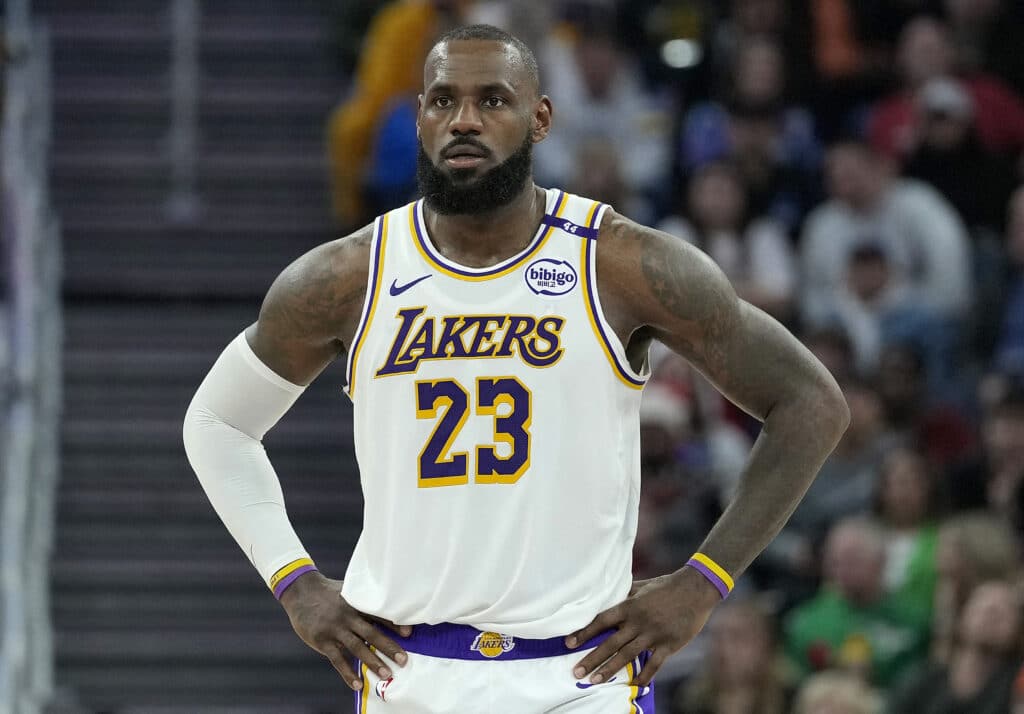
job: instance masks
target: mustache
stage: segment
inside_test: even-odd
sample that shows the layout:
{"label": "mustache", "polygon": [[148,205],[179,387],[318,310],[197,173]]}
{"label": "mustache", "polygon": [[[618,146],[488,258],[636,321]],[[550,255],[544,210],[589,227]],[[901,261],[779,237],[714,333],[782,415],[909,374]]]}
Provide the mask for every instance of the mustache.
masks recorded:
{"label": "mustache", "polygon": [[489,158],[492,152],[486,145],[470,136],[465,136],[456,138],[444,147],[440,153],[441,158],[445,158],[449,155],[451,151],[460,146],[471,146],[484,153],[484,156]]}

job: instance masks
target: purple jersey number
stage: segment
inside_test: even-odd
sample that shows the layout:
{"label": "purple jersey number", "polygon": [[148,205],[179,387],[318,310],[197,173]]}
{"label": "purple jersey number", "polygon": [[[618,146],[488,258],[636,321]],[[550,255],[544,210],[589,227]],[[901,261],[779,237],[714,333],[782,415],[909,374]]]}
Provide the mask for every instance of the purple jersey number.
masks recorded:
{"label": "purple jersey number", "polygon": [[[477,415],[492,417],[494,424],[494,444],[476,446],[476,483],[515,483],[529,467],[530,457],[532,393],[515,377],[477,379]],[[457,381],[445,380],[415,382],[418,419],[439,419],[419,455],[418,483],[420,487],[459,485],[468,483],[468,451],[451,453],[452,447],[469,414],[469,394]],[[505,454],[499,453],[498,444],[506,445]]]}

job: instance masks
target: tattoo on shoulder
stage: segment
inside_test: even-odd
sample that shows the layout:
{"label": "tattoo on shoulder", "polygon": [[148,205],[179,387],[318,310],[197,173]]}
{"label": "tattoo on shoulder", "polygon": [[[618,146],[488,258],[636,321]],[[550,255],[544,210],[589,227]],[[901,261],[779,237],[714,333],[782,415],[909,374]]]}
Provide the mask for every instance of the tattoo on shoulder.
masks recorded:
{"label": "tattoo on shoulder", "polygon": [[338,240],[319,246],[300,258],[283,272],[272,287],[260,316],[260,322],[272,325],[279,334],[321,335],[333,337],[341,342],[351,315],[357,315],[365,296],[370,244],[372,239],[372,226]]}
{"label": "tattoo on shoulder", "polygon": [[637,226],[641,233],[641,268],[651,293],[668,313],[681,322],[670,332],[674,342],[688,356],[696,360],[705,368],[721,376],[721,372],[727,370],[725,339],[738,320],[735,294],[722,274],[709,260],[684,244],[683,240]]}

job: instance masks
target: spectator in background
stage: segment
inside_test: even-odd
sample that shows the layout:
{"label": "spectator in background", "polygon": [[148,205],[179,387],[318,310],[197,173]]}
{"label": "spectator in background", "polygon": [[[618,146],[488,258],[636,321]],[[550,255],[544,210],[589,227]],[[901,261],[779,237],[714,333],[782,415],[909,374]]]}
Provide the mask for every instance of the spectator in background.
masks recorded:
{"label": "spectator in background", "polygon": [[1024,146],[1024,102],[1008,87],[996,78],[981,72],[956,73],[955,61],[956,55],[946,26],[938,20],[921,15],[908,23],[901,36],[898,54],[898,62],[903,84],[899,90],[881,101],[872,112],[868,128],[871,143],[880,154],[901,161],[915,148],[919,140],[920,120],[918,94],[929,80],[957,76],[972,99],[978,136],[982,145],[991,152],[1017,155]]}
{"label": "spectator in background", "polygon": [[943,398],[943,386],[930,379],[930,373],[938,370],[934,366],[929,370],[927,360],[933,360],[935,355],[928,350],[908,341],[896,341],[886,344],[880,356],[876,382],[883,403],[888,427],[901,442],[919,450],[932,468],[945,470],[953,464],[961,463],[973,454],[977,445],[974,429],[959,410],[949,405]]}
{"label": "spectator in background", "polygon": [[709,650],[698,672],[676,692],[671,712],[679,714],[788,714],[791,710],[795,682],[793,674],[784,661],[779,647],[775,620],[765,609],[752,600],[741,600],[723,604],[714,614],[708,625]]}
{"label": "spectator in background", "polygon": [[875,517],[885,538],[886,564],[884,575],[884,588],[889,593],[901,593],[909,601],[915,601],[917,607],[926,612],[931,613],[937,578],[936,555],[938,529],[935,518],[937,495],[929,465],[920,453],[908,448],[896,448],[888,453],[882,465],[875,500]]}
{"label": "spectator in background", "polygon": [[1024,534],[1024,445],[1024,387],[1013,385],[985,410],[981,429],[982,451],[979,456],[953,468],[950,475],[950,494],[953,505],[961,509],[986,507],[999,514]]}
{"label": "spectator in background", "polygon": [[657,227],[683,239],[707,252],[734,284],[739,296],[783,321],[789,320],[793,313],[796,276],[795,258],[792,247],[781,225],[772,220],[751,215],[744,186],[734,167],[726,162],[714,162],[704,166],[691,178],[686,195],[686,217],[670,216]]}
{"label": "spectator in background", "polygon": [[886,54],[883,42],[859,26],[854,4],[848,0],[811,0],[814,29],[814,59],[818,75],[828,83],[844,82],[849,83],[856,82],[866,75],[875,74],[884,66]]}
{"label": "spectator in background", "polygon": [[[364,192],[377,130],[383,118],[397,107],[401,117],[409,115],[408,103],[413,102],[422,87],[423,59],[436,37],[451,27],[463,23],[472,0],[396,0],[383,8],[374,18],[366,37],[350,96],[329,117],[327,129],[327,141],[332,183],[332,208],[338,223],[345,228],[364,223],[379,207],[366,206]],[[408,121],[399,124],[408,130]]]}
{"label": "spectator in background", "polygon": [[[821,308],[823,314],[827,314],[826,323],[838,325],[850,338],[858,371],[862,374],[873,374],[876,370],[883,345],[905,331],[924,339],[936,335],[930,342],[941,338],[936,318],[917,299],[906,283],[895,276],[893,267],[884,245],[877,239],[867,238],[852,248],[849,255],[845,281]],[[948,347],[940,355],[948,355]]]}
{"label": "spectator in background", "polygon": [[638,577],[653,577],[673,570],[698,547],[721,512],[721,504],[732,497],[731,486],[737,482],[750,446],[750,440],[735,427],[721,420],[699,416],[693,391],[684,392],[679,386],[659,379],[648,384],[644,391],[640,409],[641,441],[641,467],[644,485],[640,495],[640,516],[636,546],[634,550],[634,574]]}
{"label": "spectator in background", "polygon": [[814,109],[821,135],[829,140],[860,129],[866,107],[886,90],[894,45],[893,34],[898,32],[909,11],[926,4],[929,0],[808,0],[812,32],[813,62],[819,80],[814,97]]}
{"label": "spectator in background", "polygon": [[1002,320],[995,348],[994,365],[997,370],[1024,378],[1024,186],[1020,186],[1013,194],[1009,203],[1007,232],[1005,242],[1005,247],[1011,270],[1009,283],[1005,292],[1005,304],[1002,308]]}
{"label": "spectator in background", "polygon": [[856,373],[853,350],[853,346],[846,332],[836,325],[816,329],[803,336],[803,342],[814,355],[821,361],[841,385],[853,379]]}
{"label": "spectator in background", "polygon": [[886,547],[883,533],[871,522],[862,518],[852,518],[838,522],[829,534],[824,557],[824,583],[815,597],[793,609],[787,617],[785,625],[786,652],[805,674],[830,668],[842,668],[863,677],[865,681],[884,687],[895,681],[911,667],[927,655],[928,615],[915,600],[899,592],[886,594],[884,582]]}
{"label": "spectator in background", "polygon": [[986,512],[977,511],[958,514],[945,521],[940,527],[936,558],[937,578],[932,619],[931,658],[938,663],[948,663],[961,613],[970,593],[983,582],[1011,578],[1018,569],[1019,546],[1012,531],[1005,522]]}
{"label": "spectator in background", "polygon": [[754,214],[774,218],[789,231],[794,230],[812,204],[820,198],[817,187],[821,160],[821,148],[815,134],[814,119],[806,109],[786,104],[785,61],[781,45],[768,36],[750,37],[737,51],[729,83],[720,93],[720,100],[700,103],[692,107],[683,120],[681,144],[683,170],[689,174],[710,162],[728,158],[737,166],[750,194],[749,203]]}
{"label": "spectator in background", "polygon": [[881,701],[876,692],[856,676],[834,671],[829,671],[813,675],[805,681],[799,691],[793,714],[881,714]]}
{"label": "spectator in background", "polygon": [[755,563],[755,571],[765,586],[781,590],[788,605],[813,593],[816,580],[817,553],[831,526],[840,519],[869,513],[884,454],[895,445],[894,437],[887,432],[882,403],[878,393],[868,383],[850,380],[842,385],[851,413],[850,425],[839,444],[823,465],[817,477],[786,525]]}
{"label": "spectator in background", "polygon": [[814,210],[806,220],[801,247],[804,284],[801,313],[811,326],[827,324],[831,316],[831,297],[842,289],[852,248],[866,237],[877,238],[891,262],[892,280],[907,285],[917,305],[950,322],[961,320],[972,303],[972,291],[968,239],[962,223],[950,205],[932,188],[917,181],[894,178],[887,163],[881,160],[864,143],[847,140],[835,144],[829,149],[826,160],[827,183],[831,199]]}
{"label": "spectator in background", "polygon": [[904,175],[927,182],[937,188],[956,209],[970,230],[1001,232],[1004,223],[1005,207],[1016,180],[1014,162],[986,150],[977,137],[973,104],[970,96],[958,81],[947,78],[938,78],[927,81],[917,96],[919,125],[917,146],[910,152],[904,165]]}
{"label": "spectator in background", "polygon": [[1011,85],[1018,94],[1024,94],[1024,54],[1020,50],[1020,28],[1024,22],[1021,4],[1013,0],[945,0],[942,4],[955,46],[957,66],[968,72],[987,72],[997,76]]}
{"label": "spectator in background", "polygon": [[621,159],[615,146],[606,141],[592,140],[578,146],[574,163],[575,171],[572,178],[566,186],[570,192],[589,197],[615,207],[617,211],[629,216],[646,211],[643,202],[636,203],[636,198],[630,193],[623,175]]}
{"label": "spectator in background", "polygon": [[720,511],[717,491],[704,464],[687,463],[681,452],[682,444],[692,438],[691,419],[691,406],[688,400],[665,384],[652,382],[644,392],[640,408],[642,489],[640,496],[640,515],[634,550],[634,576],[639,579],[659,576],[678,567],[679,558],[685,559],[700,543]]}
{"label": "spectator in background", "polygon": [[568,42],[552,36],[541,57],[546,70],[545,90],[558,102],[557,129],[535,149],[535,170],[539,182],[559,186],[568,184],[579,168],[575,162],[582,146],[603,141],[617,152],[626,189],[632,195],[629,204],[635,207],[630,217],[641,222],[651,221],[655,212],[649,199],[641,210],[639,199],[657,197],[668,183],[671,156],[668,150],[670,125],[667,103],[642,86],[633,62],[618,44],[611,18],[593,17],[578,28],[574,38]]}
{"label": "spectator in background", "polygon": [[787,78],[786,95],[791,99],[803,96],[811,81],[810,53],[805,9],[802,4],[779,0],[730,0],[726,14],[715,25],[708,43],[708,71],[713,94],[722,95],[717,89],[729,86],[743,48],[754,42],[766,39],[782,47],[783,75]]}
{"label": "spectator in background", "polygon": [[888,711],[892,714],[957,714],[964,711],[973,714],[1004,714],[1010,710],[1010,698],[1014,680],[1020,667],[1021,641],[1021,603],[1012,585],[1004,580],[982,583],[971,592],[958,624],[958,638],[953,644],[949,665],[934,664],[910,680],[891,695]]}

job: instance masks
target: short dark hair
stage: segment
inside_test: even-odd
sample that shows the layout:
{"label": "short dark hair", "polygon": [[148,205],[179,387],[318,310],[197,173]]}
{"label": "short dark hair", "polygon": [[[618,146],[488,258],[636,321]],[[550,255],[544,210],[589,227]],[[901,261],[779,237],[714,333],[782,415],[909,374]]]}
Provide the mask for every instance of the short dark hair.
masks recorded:
{"label": "short dark hair", "polygon": [[538,63],[533,52],[522,40],[508,32],[489,24],[474,24],[455,28],[447,32],[439,38],[433,47],[453,41],[470,40],[496,41],[513,47],[519,54],[531,80],[539,93],[540,85],[540,75]]}

